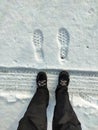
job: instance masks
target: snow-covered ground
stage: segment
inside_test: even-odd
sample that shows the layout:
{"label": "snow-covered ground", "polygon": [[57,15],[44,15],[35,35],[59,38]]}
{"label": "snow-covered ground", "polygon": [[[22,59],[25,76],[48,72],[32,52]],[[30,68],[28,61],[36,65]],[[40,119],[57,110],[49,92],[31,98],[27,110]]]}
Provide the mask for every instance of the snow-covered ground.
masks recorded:
{"label": "snow-covered ground", "polygon": [[0,130],[17,130],[18,122],[23,115],[36,89],[36,85],[35,81],[37,73],[42,70],[46,72],[48,76],[48,86],[50,93],[50,102],[47,113],[48,115],[48,130],[51,130],[52,123],[51,125],[54,106],[55,104],[54,92],[57,84],[58,75],[61,70],[64,69],[69,71],[71,80],[69,87],[70,100],[73,106],[82,125],[82,130],[98,130],[98,43],[97,45],[98,37],[98,0],[34,0],[0,0]]}

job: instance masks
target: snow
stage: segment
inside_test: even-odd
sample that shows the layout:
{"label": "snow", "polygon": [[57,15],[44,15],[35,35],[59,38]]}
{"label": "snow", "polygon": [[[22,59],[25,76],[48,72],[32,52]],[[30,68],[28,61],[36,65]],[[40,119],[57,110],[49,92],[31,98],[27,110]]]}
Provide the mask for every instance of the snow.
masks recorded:
{"label": "snow", "polygon": [[98,37],[98,0],[35,0],[16,0],[4,0],[0,2],[0,130],[12,130],[17,129],[18,123],[25,111],[31,99],[34,94],[36,89],[36,85],[35,81],[37,73],[42,70],[47,72],[48,78],[48,86],[50,93],[50,102],[47,113],[48,115],[48,130],[52,129],[51,126],[53,113],[55,102],[54,92],[57,84],[57,80],[59,72],[63,69],[68,70],[70,74],[71,81],[69,87],[70,100],[79,119],[82,125],[82,130],[98,130],[98,43],[97,45]]}

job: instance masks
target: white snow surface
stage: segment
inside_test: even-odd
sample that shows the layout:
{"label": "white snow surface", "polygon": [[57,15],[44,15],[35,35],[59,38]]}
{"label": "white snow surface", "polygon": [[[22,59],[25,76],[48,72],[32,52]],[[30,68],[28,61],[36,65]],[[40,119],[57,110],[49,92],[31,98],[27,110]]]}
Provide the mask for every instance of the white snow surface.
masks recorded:
{"label": "white snow surface", "polygon": [[82,126],[82,130],[98,130],[98,42],[98,0],[0,0],[0,130],[17,130],[18,122],[23,116],[30,101],[36,90],[36,81],[35,83],[37,73],[42,70],[46,72],[48,77],[48,86],[50,93],[50,101],[47,112],[48,120],[48,130],[52,130],[52,120],[55,102],[55,96],[54,98],[58,77],[58,75],[61,70],[67,70],[70,74],[70,80],[69,90],[70,100],[75,111],[80,121]]}

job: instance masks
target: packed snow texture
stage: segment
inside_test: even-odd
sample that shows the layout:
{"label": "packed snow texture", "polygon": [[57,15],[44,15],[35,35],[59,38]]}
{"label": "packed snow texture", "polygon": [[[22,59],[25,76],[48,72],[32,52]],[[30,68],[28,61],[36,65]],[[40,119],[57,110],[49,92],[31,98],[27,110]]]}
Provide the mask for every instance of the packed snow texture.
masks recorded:
{"label": "packed snow texture", "polygon": [[82,130],[98,130],[98,43],[97,45],[98,37],[98,0],[35,0],[0,0],[0,130],[17,130],[18,122],[22,117],[30,101],[36,90],[36,85],[35,81],[37,73],[42,70],[46,71],[48,78],[48,86],[50,93],[50,102],[47,113],[48,119],[48,130],[52,130],[52,119],[55,102],[54,92],[55,92],[59,72],[63,69],[68,70],[71,79],[69,87],[70,100],[75,111],[82,125]]}

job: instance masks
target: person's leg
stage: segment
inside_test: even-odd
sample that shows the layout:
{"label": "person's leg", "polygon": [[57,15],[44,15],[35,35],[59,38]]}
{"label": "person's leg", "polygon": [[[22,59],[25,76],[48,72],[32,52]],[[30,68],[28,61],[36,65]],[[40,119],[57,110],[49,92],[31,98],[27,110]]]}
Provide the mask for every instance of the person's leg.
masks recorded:
{"label": "person's leg", "polygon": [[68,72],[64,71],[62,71],[59,76],[59,81],[56,91],[56,104],[54,112],[53,121],[53,130],[81,130],[81,125],[71,105],[69,99],[68,88],[69,80],[69,76]]}
{"label": "person's leg", "polygon": [[37,85],[38,87],[36,92],[29,105],[25,114],[24,113],[24,117],[20,120],[19,125],[17,130],[47,130],[47,119],[46,112],[49,100],[49,92],[47,88],[47,78],[45,73],[44,72],[40,72],[37,77]]}

